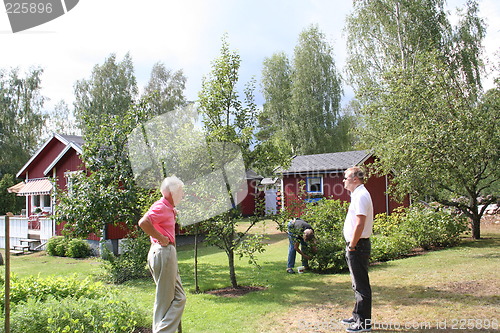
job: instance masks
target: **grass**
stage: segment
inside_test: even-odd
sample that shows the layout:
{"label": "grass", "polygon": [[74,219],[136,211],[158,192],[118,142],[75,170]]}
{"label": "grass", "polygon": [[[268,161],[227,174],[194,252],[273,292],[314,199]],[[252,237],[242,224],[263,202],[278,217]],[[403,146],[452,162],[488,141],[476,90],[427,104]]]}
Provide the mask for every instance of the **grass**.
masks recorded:
{"label": "grass", "polygon": [[[378,332],[393,332],[409,326],[409,331],[442,332],[468,325],[475,329],[494,320],[500,321],[500,282],[497,275],[500,270],[500,226],[482,229],[483,240],[477,241],[465,239],[461,246],[444,250],[429,252],[419,256],[373,265],[370,274],[374,296],[373,319]],[[285,234],[275,232],[270,224],[261,230],[269,233],[267,250],[258,256],[261,269],[254,268],[243,259],[237,261],[238,284],[264,286],[265,290],[250,293],[243,296],[230,298],[201,293],[195,295],[192,246],[178,247],[179,267],[188,299],[183,319],[184,332],[340,332],[344,330],[337,320],[348,316],[354,302],[348,274],[285,274],[288,241]],[[48,276],[74,274],[83,277],[98,271],[99,261],[93,259],[79,260],[34,254],[12,258],[12,271],[19,276],[33,275]],[[215,248],[201,246],[199,257],[199,286],[204,291],[229,286],[226,254]],[[122,294],[147,313],[151,310],[154,300],[154,283],[150,279],[132,281],[118,287]],[[469,319],[478,320],[474,322],[460,321]]]}

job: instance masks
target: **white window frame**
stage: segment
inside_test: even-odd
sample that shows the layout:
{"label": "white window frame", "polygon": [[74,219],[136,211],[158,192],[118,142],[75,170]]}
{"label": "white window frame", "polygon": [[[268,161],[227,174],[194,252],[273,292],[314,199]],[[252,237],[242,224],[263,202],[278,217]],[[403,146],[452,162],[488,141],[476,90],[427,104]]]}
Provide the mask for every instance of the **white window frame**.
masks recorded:
{"label": "white window frame", "polygon": [[64,175],[66,179],[66,187],[67,193],[71,196],[73,193],[73,180],[76,175],[83,173],[83,171],[82,170],[79,170],[75,171],[69,171],[64,173]]}
{"label": "white window frame", "polygon": [[33,212],[38,208],[45,212],[50,212],[52,208],[52,202],[51,195],[49,194],[41,194],[37,195],[33,195],[31,196],[32,210]]}
{"label": "white window frame", "polygon": [[[323,194],[323,176],[317,175],[315,176],[310,176],[306,178],[306,192],[310,194]],[[314,180],[319,179],[319,184],[320,190],[318,191],[312,191],[310,186],[318,184],[317,183],[316,181],[314,184],[312,184],[311,180],[313,180],[314,178]]]}

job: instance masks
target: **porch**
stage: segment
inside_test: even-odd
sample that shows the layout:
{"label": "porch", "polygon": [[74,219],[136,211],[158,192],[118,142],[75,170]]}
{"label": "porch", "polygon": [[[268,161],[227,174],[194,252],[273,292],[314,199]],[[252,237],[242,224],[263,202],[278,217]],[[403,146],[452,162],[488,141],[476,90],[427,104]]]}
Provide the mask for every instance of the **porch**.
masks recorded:
{"label": "porch", "polygon": [[[10,240],[11,252],[14,254],[20,254],[29,251],[44,250],[48,239],[55,235],[56,225],[55,221],[53,219],[46,217],[32,216],[28,217],[22,216],[14,216],[10,218]],[[0,216],[0,248],[5,248],[5,216]]]}

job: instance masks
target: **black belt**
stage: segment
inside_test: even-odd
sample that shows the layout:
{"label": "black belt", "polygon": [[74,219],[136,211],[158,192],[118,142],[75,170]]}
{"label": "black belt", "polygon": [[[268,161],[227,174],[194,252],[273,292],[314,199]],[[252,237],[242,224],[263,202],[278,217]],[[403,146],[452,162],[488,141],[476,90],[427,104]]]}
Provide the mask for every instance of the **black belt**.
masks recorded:
{"label": "black belt", "polygon": [[[361,238],[358,240],[358,244],[360,241],[368,241],[371,239],[369,238]],[[346,241],[346,245],[348,245],[351,243],[348,241]]]}

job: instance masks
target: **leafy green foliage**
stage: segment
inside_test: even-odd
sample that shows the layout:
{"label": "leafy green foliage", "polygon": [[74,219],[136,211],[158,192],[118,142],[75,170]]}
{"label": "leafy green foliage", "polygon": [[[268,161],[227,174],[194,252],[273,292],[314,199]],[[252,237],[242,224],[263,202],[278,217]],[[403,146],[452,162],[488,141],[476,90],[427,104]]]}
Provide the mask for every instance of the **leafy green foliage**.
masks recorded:
{"label": "leafy green foliage", "polygon": [[266,148],[276,150],[274,156],[300,154],[325,153],[329,152],[342,151],[351,147],[351,138],[348,133],[350,129],[350,116],[340,114],[340,102],[342,91],[340,77],[333,58],[333,49],[317,26],[311,26],[300,33],[298,43],[295,48],[293,60],[289,60],[285,53],[277,53],[270,57],[265,59],[262,72],[263,93],[265,98],[264,110],[259,116],[260,131],[259,135],[266,143]]}
{"label": "leafy green foliage", "polygon": [[82,239],[72,239],[68,242],[67,246],[66,253],[65,253],[67,257],[76,258],[85,258],[91,255],[91,250],[90,246],[88,242]]}
{"label": "leafy green foliage", "polygon": [[[377,215],[374,221],[372,240],[371,262],[394,260],[410,254],[414,248],[420,247],[425,249],[454,246],[460,242],[460,237],[467,229],[466,218],[443,209],[435,210],[419,205],[408,208],[402,207],[394,211],[391,215],[383,214]],[[310,261],[311,268],[324,272],[341,272],[347,268],[345,257],[345,240],[343,234],[343,226],[349,204],[338,200],[322,199],[315,203],[308,203],[301,217],[312,225],[315,231],[318,251]]]}
{"label": "leafy green foliage", "polygon": [[[70,332],[131,332],[136,325],[144,322],[144,314],[139,313],[133,305],[119,298],[116,290],[110,288],[99,282],[93,282],[89,279],[80,280],[75,277],[57,277],[43,278],[32,276],[20,279],[13,275],[11,279],[10,299],[11,303],[11,333]],[[0,292],[3,300],[4,287]],[[0,332],[3,332],[4,326],[2,322]]]}
{"label": "leafy green foliage", "polygon": [[347,212],[348,204],[339,200],[320,199],[317,203],[308,203],[304,213],[301,217],[313,227],[317,242],[316,244],[318,251],[313,257],[310,263],[311,268],[321,271],[339,272],[345,270],[347,266],[345,259],[345,249],[346,245],[343,235],[343,228],[345,217]]}
{"label": "leafy green foliage", "polygon": [[460,240],[460,236],[468,229],[467,220],[463,215],[456,215],[444,210],[435,211],[431,209],[417,206],[408,211],[406,218],[402,227],[406,235],[412,237],[417,245],[425,249],[429,249],[433,247],[445,247],[457,245]]}
{"label": "leafy green foliage", "polygon": [[[23,303],[30,299],[42,302],[51,297],[57,300],[71,297],[76,299],[83,298],[99,298],[108,294],[112,291],[101,283],[97,282],[93,282],[89,279],[80,280],[75,277],[39,278],[41,277],[32,276],[25,278],[17,278],[14,274],[11,278],[10,296],[11,304],[15,305]],[[0,292],[3,300],[5,291],[3,288]]]}
{"label": "leafy green foliage", "polygon": [[182,70],[174,71],[168,70],[163,63],[159,62],[153,65],[149,82],[145,89],[145,94],[155,97],[151,101],[151,107],[152,115],[160,115],[173,110],[178,107],[186,104],[184,93],[185,86],[187,79],[184,75]]}
{"label": "leafy green foliage", "polygon": [[[13,307],[11,314],[11,333],[51,333],[58,332],[62,333],[107,332],[114,332],[119,333],[132,332],[139,322],[144,322],[143,318],[145,314],[138,312],[133,304],[119,299],[115,296],[110,295],[97,299],[80,298],[82,299],[66,298],[60,301],[54,298],[50,298],[44,302],[38,302],[33,299],[28,300],[26,303]],[[0,330],[3,333],[3,324]]]}
{"label": "leafy green foliage", "polygon": [[8,212],[11,212],[15,214],[20,212],[25,206],[24,197],[19,197],[14,193],[8,193],[7,189],[12,186],[17,184],[18,182],[13,174],[4,174],[0,181],[0,215],[4,215]]}
{"label": "leafy green foliage", "polygon": [[47,253],[52,256],[68,257],[75,258],[85,258],[91,255],[91,249],[89,244],[86,240],[80,239],[71,239],[64,236],[53,236],[47,243]]}
{"label": "leafy green foliage", "polygon": [[356,83],[356,95],[360,103],[358,111],[364,125],[359,128],[361,144],[373,150],[378,159],[373,169],[380,174],[393,173],[392,190],[401,196],[411,193],[415,199],[431,198],[444,205],[455,207],[472,220],[474,238],[480,238],[480,220],[484,210],[479,209],[480,204],[487,205],[497,200],[495,191],[500,180],[499,155],[499,106],[493,97],[496,93],[486,94],[482,92],[481,73],[485,71],[482,44],[485,34],[485,24],[478,14],[477,1],[468,1],[455,26],[451,25],[442,0],[415,1],[384,0],[380,1],[360,1],[355,3],[354,12],[348,19],[349,61],[348,71],[352,82]]}
{"label": "leafy green foliage", "polygon": [[143,101],[137,105],[133,105],[126,113],[119,116],[115,115],[108,115],[106,124],[93,124],[93,135],[85,138],[86,142],[83,148],[83,158],[89,174],[82,173],[73,176],[71,189],[67,191],[58,191],[58,197],[60,201],[56,215],[57,222],[65,222],[65,232],[69,235],[80,237],[87,237],[91,233],[101,235],[105,225],[122,222],[133,230],[151,198],[155,193],[136,184],[128,157],[127,146],[127,135],[143,120],[147,118],[147,101]]}
{"label": "leafy green foliage", "polygon": [[132,60],[128,52],[121,62],[117,62],[115,54],[111,54],[104,62],[103,64],[94,66],[90,79],[83,79],[76,82],[75,87],[75,114],[81,130],[86,138],[90,137],[99,132],[100,125],[105,125],[110,117],[115,116],[119,118],[126,114],[131,104],[135,100],[138,90]]}
{"label": "leafy green foliage", "polygon": [[67,247],[66,245],[69,240],[66,237],[62,236],[54,236],[48,240],[46,247],[47,253],[52,256],[57,256],[64,257],[66,254]]}
{"label": "leafy green foliage", "polygon": [[[41,110],[43,106],[45,98],[40,95],[41,85],[41,77],[44,71],[40,68],[33,68],[26,72],[24,76],[20,75],[18,67],[7,71],[0,68],[0,150],[2,153],[0,156],[0,177],[7,173],[16,174],[36,150],[40,142],[39,142],[45,122],[45,116]],[[3,206],[0,210],[8,208]]]}
{"label": "leafy green foliage", "polygon": [[416,247],[416,243],[414,239],[406,234],[402,232],[397,231],[393,233],[388,235],[376,234],[371,237],[372,251],[370,259],[372,262],[385,261],[393,260],[401,258],[410,254],[412,250]]}
{"label": "leafy green foliage", "polygon": [[[150,245],[149,236],[142,233],[135,238],[130,238],[122,240],[122,254],[117,256],[112,253],[107,253],[103,256],[104,268],[104,275],[101,277],[106,281],[111,283],[120,284],[133,279],[143,278],[150,275],[146,267],[147,257]],[[105,251],[109,251],[106,248]]]}
{"label": "leafy green foliage", "polygon": [[[201,92],[199,94],[199,111],[202,116],[207,142],[209,147],[220,145],[222,149],[213,158],[213,167],[223,171],[224,179],[228,179],[227,174],[232,170],[226,170],[226,165],[217,166],[215,162],[226,161],[231,161],[234,153],[229,147],[235,147],[238,153],[242,155],[245,171],[250,168],[256,157],[255,150],[250,149],[254,140],[255,120],[257,108],[254,99],[254,82],[252,81],[245,86],[243,100],[240,99],[237,89],[241,60],[237,52],[230,50],[226,35],[224,36],[221,49],[221,55],[213,61],[211,74],[204,78]],[[230,183],[226,182],[225,187],[227,191],[227,196],[231,202],[233,209],[214,217],[204,224],[203,228],[207,233],[207,242],[224,250],[228,258],[229,274],[232,286],[238,287],[234,265],[235,251],[240,255],[249,255],[250,261],[254,260],[253,253],[263,251],[262,244],[255,239],[246,237],[246,235],[258,219],[253,220],[248,229],[241,234],[236,232],[236,228],[240,215],[236,208],[236,203],[229,187]]]}

